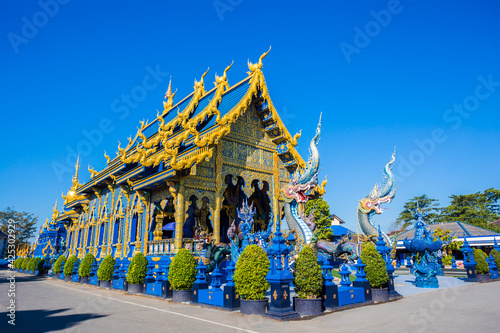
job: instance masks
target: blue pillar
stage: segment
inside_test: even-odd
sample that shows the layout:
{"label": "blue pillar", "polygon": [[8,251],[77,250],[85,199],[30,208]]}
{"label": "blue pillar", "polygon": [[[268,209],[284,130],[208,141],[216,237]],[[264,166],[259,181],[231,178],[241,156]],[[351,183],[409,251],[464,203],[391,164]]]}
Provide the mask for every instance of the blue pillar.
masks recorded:
{"label": "blue pillar", "polygon": [[473,250],[470,246],[465,237],[464,238],[464,243],[461,250],[464,256],[464,268],[466,269],[467,273],[467,279],[464,281],[470,282],[474,282],[478,281],[476,274],[476,269],[475,271],[476,263],[473,254]]}
{"label": "blue pillar", "polygon": [[[279,320],[287,320],[299,318],[299,314],[294,311],[291,304],[290,289],[290,284],[293,278],[288,266],[288,255],[291,249],[285,244],[286,242],[280,230],[280,222],[278,222],[276,230],[274,234],[273,243],[268,249],[268,255],[270,258],[271,268],[266,278],[271,287],[271,301],[266,316]],[[282,264],[282,259],[284,262],[284,268]]]}
{"label": "blue pillar", "polygon": [[490,272],[491,279],[498,279],[499,277],[498,267],[497,266],[493,256],[490,254],[488,261]]}
{"label": "blue pillar", "polygon": [[240,308],[240,297],[236,294],[236,290],[234,281],[233,277],[235,269],[235,262],[231,259],[225,269],[227,276],[227,282],[224,288],[224,308],[230,310],[234,310]]}
{"label": "blue pillar", "polygon": [[331,271],[333,267],[326,258],[325,258],[321,267],[323,274],[323,299],[324,297],[323,305],[326,310],[332,310],[339,306],[338,297],[338,287],[333,281],[333,277]]}
{"label": "blue pillar", "polygon": [[361,258],[360,257],[355,265],[357,269],[356,275],[355,273],[356,278],[353,282],[353,286],[356,287],[363,288],[364,290],[365,301],[372,301],[371,287],[369,282],[366,278],[366,274],[364,268],[367,266],[363,263]]}
{"label": "blue pillar", "polygon": [[198,262],[196,279],[192,287],[193,294],[192,297],[192,302],[194,303],[198,303],[199,290],[202,289],[208,289],[208,284],[206,280],[206,274],[205,276],[206,267],[203,263],[202,259],[200,258],[199,262]]}

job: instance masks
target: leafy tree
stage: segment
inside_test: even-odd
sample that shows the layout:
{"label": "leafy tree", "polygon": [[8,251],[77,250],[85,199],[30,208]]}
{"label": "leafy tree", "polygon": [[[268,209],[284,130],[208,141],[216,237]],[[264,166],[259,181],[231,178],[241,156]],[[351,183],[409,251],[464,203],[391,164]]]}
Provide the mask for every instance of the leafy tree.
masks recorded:
{"label": "leafy tree", "polygon": [[62,255],[60,255],[54,264],[53,269],[54,274],[59,274],[61,270],[61,265],[63,261],[63,260],[67,259]]}
{"label": "leafy tree", "polygon": [[76,255],[71,255],[66,261],[63,269],[64,275],[64,276],[68,276],[72,275],[74,265],[78,259],[77,259]]}
{"label": "leafy tree", "polygon": [[[457,237],[453,235],[452,234],[450,230],[445,230],[439,227],[434,230],[434,239],[432,240],[436,241],[438,237],[439,238],[444,242],[442,243],[447,243],[449,244],[443,246],[442,250],[445,252],[444,255],[453,253],[451,252],[453,251],[460,251],[461,247],[463,244],[463,242],[459,242],[451,241]],[[451,261],[451,256],[450,259]]]}
{"label": "leafy tree", "polygon": [[321,198],[310,200],[306,203],[305,210],[305,215],[308,216],[314,210],[314,222],[316,225],[316,235],[319,240],[326,240],[330,239],[333,235],[330,227],[331,223],[330,217],[331,215],[328,203]]}
{"label": "leafy tree", "polygon": [[14,244],[17,249],[20,244],[28,243],[28,240],[33,236],[36,231],[36,225],[38,218],[33,216],[33,214],[25,212],[19,212],[14,210],[13,207],[7,207],[6,209],[0,212],[0,229],[8,235],[9,220],[11,219],[15,221],[16,235]]}
{"label": "leafy tree", "polygon": [[439,222],[440,213],[443,208],[439,208],[439,200],[430,198],[426,194],[422,194],[424,195],[414,197],[404,204],[404,209],[399,215],[396,221],[396,226],[405,230],[414,223],[414,213],[417,208],[417,204],[423,213],[428,214],[424,217],[424,221],[429,224]]}
{"label": "leafy tree", "polygon": [[451,201],[450,205],[443,210],[441,214],[441,219],[444,221],[458,221],[468,223],[473,225],[491,230],[496,232],[500,232],[500,228],[498,226],[488,223],[500,219],[499,203],[500,197],[500,190],[491,188],[481,192],[477,192],[472,194],[460,195],[450,195]]}

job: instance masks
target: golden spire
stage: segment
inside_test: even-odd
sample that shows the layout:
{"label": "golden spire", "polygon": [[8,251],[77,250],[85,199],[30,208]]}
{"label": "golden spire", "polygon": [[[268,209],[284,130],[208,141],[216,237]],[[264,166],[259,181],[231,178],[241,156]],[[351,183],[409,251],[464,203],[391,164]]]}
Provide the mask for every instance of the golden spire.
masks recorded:
{"label": "golden spire", "polygon": [[52,220],[53,219],[55,221],[59,215],[59,213],[57,209],[57,199],[54,207],[53,210]]}
{"label": "golden spire", "polygon": [[77,161],[75,167],[75,174],[74,178],[77,183],[78,181],[78,177],[79,165],[80,167],[79,162],[79,156],[78,154]]}
{"label": "golden spire", "polygon": [[165,95],[165,99],[167,99],[167,100],[172,96],[171,81],[171,75],[170,78],[169,85],[167,91]]}
{"label": "golden spire", "polygon": [[173,93],[172,94],[171,81],[171,75],[168,88],[165,94],[165,99],[168,101],[163,101],[164,109],[164,111],[162,115],[169,111],[172,108],[173,104],[173,98],[175,95],[177,91]]}

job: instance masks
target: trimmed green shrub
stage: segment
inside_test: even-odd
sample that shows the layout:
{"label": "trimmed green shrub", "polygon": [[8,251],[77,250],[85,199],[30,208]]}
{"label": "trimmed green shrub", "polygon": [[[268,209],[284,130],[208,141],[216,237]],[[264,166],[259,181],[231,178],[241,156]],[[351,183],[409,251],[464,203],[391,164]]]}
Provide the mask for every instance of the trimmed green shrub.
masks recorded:
{"label": "trimmed green shrub", "polygon": [[64,275],[65,276],[73,275],[72,274],[72,270],[73,272],[74,265],[77,260],[77,259],[76,255],[71,255],[66,261],[63,269]]}
{"label": "trimmed green shrub", "polygon": [[295,264],[294,282],[295,286],[295,290],[299,298],[304,298],[313,299],[318,298],[322,290],[322,271],[320,266],[317,262],[317,259],[313,252],[312,248],[306,245],[299,254]]}
{"label": "trimmed green shrub", "polygon": [[173,259],[170,267],[169,272],[168,279],[172,286],[173,290],[189,290],[192,286],[196,279],[195,277],[197,272],[196,268],[197,264],[196,260],[191,253],[191,252],[186,249],[180,249]]}
{"label": "trimmed green shrub", "polygon": [[42,275],[44,272],[44,270],[45,258],[41,258],[43,259],[39,260],[37,265],[38,275]]}
{"label": "trimmed green shrub", "polygon": [[29,261],[28,258],[23,258],[23,260],[20,266],[22,267],[20,268],[24,270],[25,269],[26,269],[28,262]]}
{"label": "trimmed green shrub", "polygon": [[56,261],[55,262],[53,266],[53,273],[55,274],[59,274],[61,270],[61,265],[62,261],[66,259],[63,255],[60,255]]}
{"label": "trimmed green shrub", "polygon": [[366,277],[370,284],[372,288],[379,289],[387,287],[388,280],[388,276],[385,262],[381,254],[377,251],[375,247],[372,243],[368,243],[362,251],[361,256],[362,261],[366,266],[365,271],[367,276]]}
{"label": "trimmed green shrub", "polygon": [[474,254],[474,259],[476,262],[476,273],[481,274],[489,274],[489,266],[486,260],[487,256],[486,255],[482,250],[478,249],[474,249],[473,256]]}
{"label": "trimmed green shrub", "polygon": [[492,257],[493,256],[495,263],[500,270],[500,252],[499,252],[495,249],[494,248],[491,252]]}
{"label": "trimmed green shrub", "polygon": [[82,277],[89,277],[92,266],[92,264],[95,258],[92,253],[87,253],[84,258],[81,262],[79,268],[79,276]]}
{"label": "trimmed green shrub", "polygon": [[133,258],[128,268],[128,272],[126,278],[128,283],[133,284],[142,284],[145,277],[147,269],[148,261],[142,252],[138,252]]}
{"label": "trimmed green shrub", "polygon": [[269,283],[266,279],[266,275],[268,274],[270,263],[266,254],[260,246],[254,244],[246,247],[239,257],[234,274],[234,279],[237,293],[239,294],[242,299],[253,300],[261,300],[265,298],[266,291],[269,287]]}
{"label": "trimmed green shrub", "polygon": [[22,264],[23,258],[17,258],[14,262],[14,267],[15,269],[19,269],[21,264]]}
{"label": "trimmed green shrub", "polygon": [[110,281],[112,277],[114,270],[115,260],[112,255],[107,255],[102,261],[100,265],[99,266],[97,273],[98,279],[102,281]]}
{"label": "trimmed green shrub", "polygon": [[32,265],[35,259],[36,258],[30,258],[26,267],[26,268],[28,271],[32,270]]}
{"label": "trimmed green shrub", "polygon": [[452,255],[447,255],[442,257],[442,261],[443,265],[451,265],[452,257]]}
{"label": "trimmed green shrub", "polygon": [[40,258],[35,258],[31,264],[31,270],[32,270],[34,274],[37,269],[38,267],[38,265],[41,260]]}

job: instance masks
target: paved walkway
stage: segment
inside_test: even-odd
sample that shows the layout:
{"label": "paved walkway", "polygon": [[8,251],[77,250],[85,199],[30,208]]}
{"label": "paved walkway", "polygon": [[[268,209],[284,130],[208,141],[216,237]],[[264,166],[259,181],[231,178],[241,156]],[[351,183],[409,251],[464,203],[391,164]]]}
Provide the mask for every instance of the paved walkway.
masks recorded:
{"label": "paved walkway", "polygon": [[8,325],[5,309],[11,297],[7,296],[10,284],[7,279],[9,272],[0,270],[0,332],[27,332],[31,333],[46,332],[135,332],[145,333],[156,332],[273,332],[343,332],[497,332],[500,325],[498,310],[500,306],[500,282],[468,285],[440,290],[435,290],[396,301],[382,304],[364,306],[353,309],[324,314],[313,319],[288,322],[280,322],[257,316],[245,316],[237,312],[230,312],[176,303],[148,297],[127,295],[120,291],[106,290],[59,280],[49,280],[16,273],[15,293],[16,309],[16,327]]}

